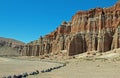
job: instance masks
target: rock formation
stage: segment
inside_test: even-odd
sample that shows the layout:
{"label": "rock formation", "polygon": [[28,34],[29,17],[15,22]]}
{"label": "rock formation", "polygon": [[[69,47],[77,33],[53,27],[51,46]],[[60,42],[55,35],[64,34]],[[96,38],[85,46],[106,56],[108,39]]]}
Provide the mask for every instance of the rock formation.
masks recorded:
{"label": "rock formation", "polygon": [[24,43],[20,41],[15,40],[13,39],[0,37],[0,55],[20,55],[21,54],[21,50],[22,50],[25,44],[26,43]]}
{"label": "rock formation", "polygon": [[38,56],[48,54],[58,54],[62,53],[67,55],[70,56],[82,53],[91,51],[104,52],[117,48],[120,48],[120,2],[117,2],[115,5],[109,8],[99,8],[91,9],[87,11],[80,11],[75,14],[70,22],[64,22],[53,32],[43,37],[40,37],[38,40],[34,41],[31,42],[24,46],[23,50],[22,51],[22,55],[33,56]]}

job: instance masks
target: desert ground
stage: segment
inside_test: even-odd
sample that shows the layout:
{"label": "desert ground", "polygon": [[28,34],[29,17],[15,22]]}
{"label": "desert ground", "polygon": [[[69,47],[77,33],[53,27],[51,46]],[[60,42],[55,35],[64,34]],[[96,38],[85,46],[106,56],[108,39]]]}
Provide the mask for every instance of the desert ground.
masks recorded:
{"label": "desert ground", "polygon": [[120,74],[120,62],[108,62],[94,61],[95,62],[91,61],[87,62],[89,61],[77,61],[73,60],[75,61],[72,60],[66,67],[53,71],[49,73],[46,73],[41,75],[41,74],[34,76],[30,76],[27,78],[119,78]]}
{"label": "desert ground", "polygon": [[[72,59],[71,59],[61,60],[67,64],[66,66],[59,69],[54,70],[50,72],[45,73],[41,73],[37,75],[29,76],[26,78],[119,78],[120,74],[120,48],[119,50],[107,52],[102,55],[99,55],[93,58],[92,56],[92,59],[90,55],[90,57],[85,57],[86,54],[77,55],[76,58]],[[60,64],[58,63],[43,61],[40,60],[40,59],[33,57],[17,57],[13,58],[9,57],[0,57],[0,74],[1,78],[3,76],[9,75],[18,74],[25,72],[30,72],[35,70],[39,70],[39,71],[44,69],[52,67],[57,66]]]}
{"label": "desert ground", "polygon": [[14,75],[15,74],[16,75],[21,74],[27,72],[29,73],[37,70],[41,71],[41,70],[56,66],[59,65],[57,63],[53,63],[47,62],[43,61],[45,62],[37,60],[32,61],[34,60],[27,60],[26,57],[21,57],[25,59],[24,60],[22,59],[18,59],[9,57],[5,58],[6,57],[0,57],[0,78],[4,76]]}

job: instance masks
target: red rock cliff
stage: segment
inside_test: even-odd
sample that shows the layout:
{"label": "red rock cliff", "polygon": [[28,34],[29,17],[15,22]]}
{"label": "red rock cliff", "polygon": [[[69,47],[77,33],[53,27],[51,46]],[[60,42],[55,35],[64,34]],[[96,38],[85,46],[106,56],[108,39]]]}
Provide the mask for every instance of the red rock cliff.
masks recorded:
{"label": "red rock cliff", "polygon": [[92,9],[88,11],[80,11],[75,14],[72,18],[71,22],[64,22],[53,32],[49,34],[44,37],[40,37],[40,39],[27,44],[24,48],[22,53],[23,55],[32,56],[38,56],[46,54],[58,54],[62,52],[67,54],[68,55],[74,55],[82,53],[89,51],[94,51],[103,52],[111,50],[116,48],[120,48],[120,2],[117,2],[113,7],[107,8],[98,8]]}

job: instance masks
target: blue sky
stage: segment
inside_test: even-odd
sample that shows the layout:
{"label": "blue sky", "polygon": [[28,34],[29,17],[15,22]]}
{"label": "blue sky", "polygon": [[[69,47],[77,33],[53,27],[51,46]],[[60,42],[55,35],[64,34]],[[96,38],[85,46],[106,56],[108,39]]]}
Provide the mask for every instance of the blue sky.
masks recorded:
{"label": "blue sky", "polygon": [[0,36],[3,37],[12,38],[25,42],[27,42],[38,39],[40,35],[41,36],[45,36],[44,35],[49,33],[56,29],[61,23],[63,20],[67,21],[71,20],[72,17],[77,11],[82,10],[87,10],[91,8],[100,7],[108,7],[113,5],[118,1],[116,0],[0,0]]}

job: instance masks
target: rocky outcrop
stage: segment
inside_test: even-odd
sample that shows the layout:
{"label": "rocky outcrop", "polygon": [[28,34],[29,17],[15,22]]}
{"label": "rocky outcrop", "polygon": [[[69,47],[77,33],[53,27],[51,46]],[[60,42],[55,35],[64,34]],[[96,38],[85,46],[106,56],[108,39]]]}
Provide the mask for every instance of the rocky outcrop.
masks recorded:
{"label": "rocky outcrop", "polygon": [[33,56],[37,56],[49,54],[58,54],[62,53],[70,56],[86,52],[94,51],[101,52],[105,52],[116,48],[120,48],[120,2],[117,2],[115,5],[109,8],[99,8],[91,9],[88,11],[80,11],[75,14],[70,22],[64,22],[53,32],[43,37],[41,37],[37,40],[29,43],[26,45],[22,51],[22,55]]}
{"label": "rocky outcrop", "polygon": [[113,41],[111,47],[111,49],[120,48],[120,27],[119,25],[116,29],[116,30],[113,36]]}
{"label": "rocky outcrop", "polygon": [[0,37],[0,55],[20,55],[23,48],[25,44],[26,43],[24,43],[20,41],[18,41],[13,39]]}

